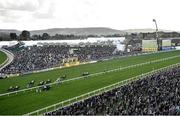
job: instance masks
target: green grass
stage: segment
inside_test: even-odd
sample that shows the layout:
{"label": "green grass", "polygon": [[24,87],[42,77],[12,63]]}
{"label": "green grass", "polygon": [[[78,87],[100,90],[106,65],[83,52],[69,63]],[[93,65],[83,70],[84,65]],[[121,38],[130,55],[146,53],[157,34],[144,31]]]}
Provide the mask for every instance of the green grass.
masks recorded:
{"label": "green grass", "polygon": [[[173,58],[175,59],[145,65],[134,68],[127,69],[102,75],[91,77],[87,79],[81,79],[73,81],[63,83],[61,86],[53,86],[50,91],[39,93],[35,93],[35,91],[31,91],[23,93],[19,93],[14,95],[0,97],[0,114],[22,114],[30,112],[53,104],[62,101],[69,99],[73,97],[78,96],[91,91],[98,89],[117,82],[133,77],[137,75],[151,71],[154,69],[158,69],[166,66],[180,62],[180,58]],[[36,81],[41,81],[39,80],[50,78],[55,80],[59,75],[64,74],[68,74],[68,78],[73,78],[77,76],[80,76],[83,71],[88,71],[92,73],[98,72],[107,69],[111,69],[116,68],[120,66],[122,67],[139,63],[146,62],[152,60],[159,59],[167,57],[169,57],[180,54],[180,51],[174,51],[172,52],[171,52],[155,54],[139,56],[135,56],[126,58],[117,59],[101,62],[93,64],[88,64],[75,67],[73,67],[62,69],[55,70],[42,73],[33,74],[20,77],[11,78],[3,80],[0,80],[1,90],[1,92],[5,92],[5,88],[9,85],[14,83],[17,85],[25,85],[29,80],[36,79]]]}
{"label": "green grass", "polygon": [[6,54],[4,52],[0,51],[0,64],[2,64],[7,58]]}

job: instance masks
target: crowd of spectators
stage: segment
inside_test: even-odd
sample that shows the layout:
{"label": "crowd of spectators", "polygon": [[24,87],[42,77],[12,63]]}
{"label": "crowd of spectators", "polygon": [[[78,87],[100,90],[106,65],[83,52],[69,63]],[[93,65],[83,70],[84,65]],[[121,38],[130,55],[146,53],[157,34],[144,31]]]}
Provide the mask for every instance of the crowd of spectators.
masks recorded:
{"label": "crowd of spectators", "polygon": [[152,75],[140,80],[132,82],[126,85],[101,94],[90,98],[85,100],[63,108],[61,108],[55,111],[44,114],[47,115],[180,115],[180,90],[179,92],[180,86],[180,67],[175,67],[177,68],[169,69],[171,70],[162,71]]}
{"label": "crowd of spectators", "polygon": [[116,46],[112,46],[104,45],[105,46],[99,45],[93,45],[89,46],[79,47],[77,49],[79,50],[74,51],[74,55],[75,53],[82,62],[85,61],[93,60],[97,60],[109,57],[114,55],[117,53],[114,53],[114,52],[116,48]]}
{"label": "crowd of spectators", "polygon": [[14,54],[14,59],[12,63],[0,71],[0,74],[18,74],[16,73],[22,74],[33,71],[45,69],[55,67],[64,65],[63,64],[63,59],[74,57],[77,57],[80,62],[83,62],[95,60],[99,60],[105,58],[107,58],[118,55],[124,55],[124,53],[122,52],[117,52],[116,50],[116,46],[114,45],[88,45],[81,47],[80,46],[72,47],[69,45],[44,45],[40,46],[16,46],[12,48],[5,48],[10,51]]}
{"label": "crowd of spectators", "polygon": [[59,47],[60,46],[30,46],[32,47],[27,47],[17,48],[10,50],[14,55],[14,59],[12,63],[2,70],[1,69],[1,73],[5,73],[9,74],[16,73],[23,73],[31,71],[39,70],[49,68],[56,66],[58,66],[60,63],[62,58],[67,57],[68,53],[68,48],[63,46]]}

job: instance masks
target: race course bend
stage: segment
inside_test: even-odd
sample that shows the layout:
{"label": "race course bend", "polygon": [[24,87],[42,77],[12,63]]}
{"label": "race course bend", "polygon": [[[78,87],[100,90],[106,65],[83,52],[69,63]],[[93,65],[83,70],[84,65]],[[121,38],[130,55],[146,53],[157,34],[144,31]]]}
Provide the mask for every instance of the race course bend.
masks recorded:
{"label": "race course bend", "polygon": [[0,51],[4,52],[6,54],[7,58],[4,62],[4,64],[3,62],[0,66],[0,70],[1,70],[7,66],[13,61],[14,57],[13,53],[10,52],[4,49],[0,49]]}

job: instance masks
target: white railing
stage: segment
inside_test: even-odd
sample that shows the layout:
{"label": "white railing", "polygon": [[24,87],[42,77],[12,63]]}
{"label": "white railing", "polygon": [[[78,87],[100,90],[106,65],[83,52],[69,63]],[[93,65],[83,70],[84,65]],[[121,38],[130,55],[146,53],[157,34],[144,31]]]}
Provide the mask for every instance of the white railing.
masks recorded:
{"label": "white railing", "polygon": [[[126,67],[122,67],[114,69],[109,70],[96,73],[91,74],[86,76],[75,77],[67,80],[61,81],[61,83],[72,81],[85,78],[85,77],[89,77],[101,75],[107,73],[109,73],[123,70],[136,67],[141,66],[147,65],[148,64],[155,63],[168,60],[180,57],[180,55],[176,55],[178,56],[169,57],[161,59],[155,60],[150,61],[138,64],[132,65]],[[29,88],[16,91],[6,93],[0,94],[0,98],[2,96],[8,95],[9,96],[11,94],[16,94],[22,92],[29,91],[33,91],[31,90],[36,89],[43,86],[42,84],[41,86],[37,86]],[[52,83],[47,84],[45,85],[50,85],[50,86],[58,83],[59,82],[54,82]]]}
{"label": "white railing", "polygon": [[166,70],[174,68],[180,66],[180,63],[176,63],[178,64],[175,64],[165,67],[145,73],[144,74],[133,77],[119,82],[113,84],[99,89],[76,97],[60,102],[49,106],[32,112],[25,114],[26,115],[37,115],[42,114],[46,112],[54,111],[60,108],[68,106],[81,101],[89,98],[100,94],[104,92],[106,92],[113,89],[120,87],[133,81],[134,81],[145,78],[149,76],[160,72]]}

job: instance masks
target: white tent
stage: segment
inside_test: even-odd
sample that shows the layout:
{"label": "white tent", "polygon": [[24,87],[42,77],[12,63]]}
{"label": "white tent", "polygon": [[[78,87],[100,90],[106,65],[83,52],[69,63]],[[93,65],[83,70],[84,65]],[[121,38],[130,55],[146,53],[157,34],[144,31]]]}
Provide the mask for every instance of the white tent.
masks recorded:
{"label": "white tent", "polygon": [[[25,43],[25,46],[41,45],[44,43],[48,44],[49,43],[54,44],[52,43],[56,44],[60,43],[58,44],[66,43],[70,45],[73,44],[86,43],[90,42],[88,43],[105,43],[109,41],[110,43],[110,41],[115,45],[117,45],[117,49],[120,50],[124,50],[124,45],[122,43],[125,39],[125,37],[110,37],[106,38],[103,37],[99,38],[91,38],[85,39],[69,40],[40,40],[32,41],[34,40],[28,41],[21,41]],[[4,46],[2,45],[10,46],[14,45],[18,43],[17,41],[1,41],[0,43],[0,47]]]}

